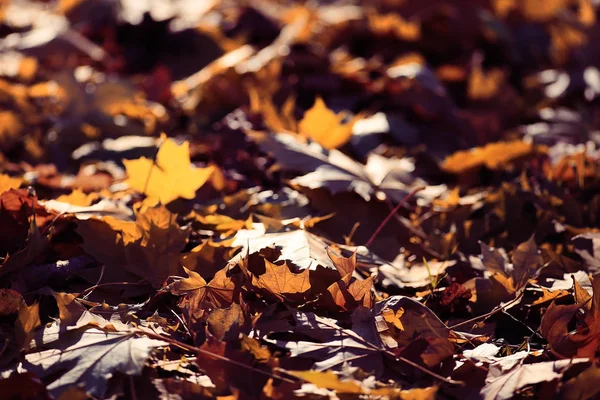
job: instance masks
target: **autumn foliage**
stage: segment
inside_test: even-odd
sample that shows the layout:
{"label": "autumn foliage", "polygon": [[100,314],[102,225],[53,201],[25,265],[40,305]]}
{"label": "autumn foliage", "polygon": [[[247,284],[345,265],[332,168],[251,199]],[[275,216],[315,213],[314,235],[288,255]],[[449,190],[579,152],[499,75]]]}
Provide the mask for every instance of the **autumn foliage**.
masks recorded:
{"label": "autumn foliage", "polygon": [[591,0],[427,0],[319,1],[15,0],[0,3],[0,398],[15,399],[491,399],[534,398],[589,399],[600,397],[600,111],[599,4]]}

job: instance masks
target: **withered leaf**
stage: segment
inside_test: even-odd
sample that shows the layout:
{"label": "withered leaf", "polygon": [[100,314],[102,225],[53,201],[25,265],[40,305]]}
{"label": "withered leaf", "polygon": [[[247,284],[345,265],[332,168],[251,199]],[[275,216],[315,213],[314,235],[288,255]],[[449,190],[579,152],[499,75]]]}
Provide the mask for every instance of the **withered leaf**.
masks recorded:
{"label": "withered leaf", "polygon": [[155,287],[160,287],[169,276],[176,275],[180,270],[179,260],[181,251],[185,245],[190,229],[180,227],[176,222],[176,215],[171,213],[165,208],[161,206],[148,209],[146,212],[137,215],[136,222],[120,221],[111,217],[95,218],[77,221],[77,232],[84,238],[83,247],[85,251],[104,264],[108,270],[117,275],[120,268],[142,279],[146,279]]}
{"label": "withered leaf", "polygon": [[352,135],[352,128],[355,120],[343,124],[344,115],[336,114],[328,108],[321,97],[317,97],[313,106],[304,114],[304,118],[298,124],[300,134],[305,135],[321,145],[326,149],[334,149],[339,147],[349,141]]}
{"label": "withered leaf", "polygon": [[266,272],[258,277],[253,277],[253,284],[258,288],[264,289],[279,298],[287,298],[291,299],[297,296],[310,290],[311,286],[309,276],[311,270],[305,269],[298,273],[292,272],[287,264],[279,265],[273,263],[265,259]]}
{"label": "withered leaf", "polygon": [[136,160],[122,160],[127,170],[128,178],[127,182],[134,189],[145,194],[152,199],[156,199],[163,204],[167,204],[178,198],[193,199],[197,190],[207,182],[215,171],[215,167],[195,168],[191,165],[188,142],[178,145],[173,139],[165,139],[159,149],[155,160],[151,160],[144,157]]}
{"label": "withered leaf", "polygon": [[46,387],[53,396],[58,396],[70,387],[81,384],[92,395],[100,397],[104,396],[107,386],[107,381],[117,372],[133,375],[140,374],[145,362],[154,348],[167,345],[163,341],[140,337],[128,332],[105,332],[96,328],[82,329],[59,333],[58,323],[44,329],[41,339],[43,347],[25,357],[29,369],[41,377],[50,376],[58,371],[67,370]]}
{"label": "withered leaf", "polygon": [[169,285],[166,289],[172,293],[178,295],[186,295],[191,303],[192,310],[199,309],[203,309],[209,306],[220,308],[226,307],[231,304],[234,299],[236,287],[235,283],[227,276],[228,266],[217,272],[211,281],[207,283],[197,272],[186,269],[184,271],[188,274],[188,278],[179,280]]}
{"label": "withered leaf", "polygon": [[[411,159],[387,159],[371,153],[365,166],[336,150],[325,150],[315,143],[304,144],[292,135],[280,133],[276,135],[268,134],[253,134],[252,138],[257,141],[263,150],[273,154],[282,165],[287,169],[306,173],[306,175],[293,179],[292,183],[312,189],[324,187],[334,193],[352,191],[356,193],[367,201],[378,194],[383,197],[388,196],[398,202],[411,191],[419,186],[427,186],[427,182],[414,175],[415,168]],[[441,194],[446,189],[445,185],[428,186],[427,190],[416,193],[416,197],[432,199]]]}

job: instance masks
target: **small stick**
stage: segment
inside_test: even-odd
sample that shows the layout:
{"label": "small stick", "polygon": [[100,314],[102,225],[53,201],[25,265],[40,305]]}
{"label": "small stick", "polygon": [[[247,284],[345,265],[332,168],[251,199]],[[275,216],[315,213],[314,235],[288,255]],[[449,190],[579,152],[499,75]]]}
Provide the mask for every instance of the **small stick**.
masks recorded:
{"label": "small stick", "polygon": [[374,240],[383,228],[396,213],[399,209],[401,207],[411,198],[418,192],[425,189],[425,187],[417,187],[404,197],[392,210],[388,215],[380,224],[365,244],[365,247],[369,247]]}

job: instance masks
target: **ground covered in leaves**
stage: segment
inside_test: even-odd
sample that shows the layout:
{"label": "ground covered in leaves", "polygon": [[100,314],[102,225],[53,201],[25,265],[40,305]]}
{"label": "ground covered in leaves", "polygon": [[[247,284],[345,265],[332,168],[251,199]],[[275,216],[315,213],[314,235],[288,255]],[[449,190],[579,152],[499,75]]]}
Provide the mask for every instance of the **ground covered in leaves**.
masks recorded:
{"label": "ground covered in leaves", "polygon": [[596,398],[600,393],[600,274],[600,123],[600,32],[597,0],[394,0],[344,1],[112,0],[11,1],[0,3],[0,397],[19,399],[279,399]]}

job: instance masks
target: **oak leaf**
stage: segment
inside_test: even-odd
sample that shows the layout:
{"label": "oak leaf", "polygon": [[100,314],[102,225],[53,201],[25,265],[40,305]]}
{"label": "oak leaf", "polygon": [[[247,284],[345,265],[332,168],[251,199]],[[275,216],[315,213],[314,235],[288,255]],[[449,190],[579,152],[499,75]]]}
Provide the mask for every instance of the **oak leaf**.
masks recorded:
{"label": "oak leaf", "polygon": [[123,160],[128,176],[127,182],[131,188],[145,194],[152,199],[157,199],[163,204],[169,203],[179,198],[194,199],[197,190],[207,182],[215,171],[215,167],[195,168],[191,165],[188,141],[180,145],[173,140],[167,138],[159,148],[155,161],[144,157],[136,160]]}

